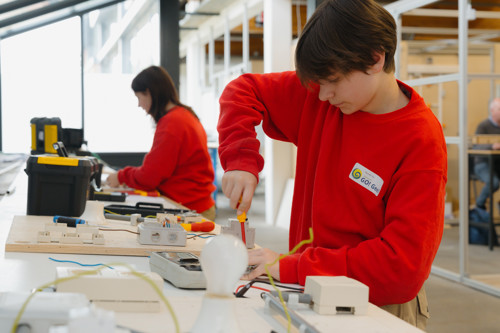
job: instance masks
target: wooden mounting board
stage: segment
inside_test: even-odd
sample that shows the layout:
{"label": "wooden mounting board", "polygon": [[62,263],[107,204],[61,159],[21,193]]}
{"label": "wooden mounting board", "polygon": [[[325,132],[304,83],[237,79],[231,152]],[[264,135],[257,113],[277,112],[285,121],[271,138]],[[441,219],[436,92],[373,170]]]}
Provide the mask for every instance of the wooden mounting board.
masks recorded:
{"label": "wooden mounting board", "polygon": [[[199,255],[207,239],[200,238],[188,239],[185,247],[171,246],[142,245],[138,243],[136,234],[123,231],[99,231],[104,235],[105,245],[85,244],[37,243],[37,232],[45,230],[45,223],[52,223],[53,216],[15,216],[12,223],[6,243],[5,248],[5,252],[22,252],[84,254],[111,255],[140,256],[150,256],[149,252],[166,251],[175,251],[190,252]],[[108,218],[106,227],[121,229],[127,229],[133,231],[137,231],[137,227],[131,226],[126,222],[110,220]],[[220,234],[220,227],[216,223],[216,228],[212,233]]]}

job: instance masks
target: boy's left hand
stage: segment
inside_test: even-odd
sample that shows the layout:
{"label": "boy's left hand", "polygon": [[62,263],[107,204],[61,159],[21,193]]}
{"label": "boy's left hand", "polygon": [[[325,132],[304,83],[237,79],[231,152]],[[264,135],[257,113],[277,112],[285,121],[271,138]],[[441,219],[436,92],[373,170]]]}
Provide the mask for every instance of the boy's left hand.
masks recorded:
{"label": "boy's left hand", "polygon": [[[279,254],[269,249],[265,248],[260,248],[258,249],[248,250],[248,265],[258,265],[248,274],[243,276],[242,279],[247,280],[252,280],[262,275],[267,275],[265,268],[265,264],[271,264],[279,258]],[[273,265],[268,267],[269,272],[274,279],[278,280],[280,279],[279,272],[279,260]]]}

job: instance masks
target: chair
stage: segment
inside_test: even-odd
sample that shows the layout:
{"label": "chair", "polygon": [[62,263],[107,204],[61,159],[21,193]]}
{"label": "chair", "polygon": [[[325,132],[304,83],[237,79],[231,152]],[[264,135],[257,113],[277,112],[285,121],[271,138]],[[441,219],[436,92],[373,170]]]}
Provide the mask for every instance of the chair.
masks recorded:
{"label": "chair", "polygon": [[[476,174],[475,175],[474,168],[474,156],[469,155],[468,159],[469,165],[469,200],[474,203],[477,198],[478,194],[477,185],[477,181],[482,182]],[[473,196],[472,198],[470,197],[471,191],[471,184],[472,182],[473,192]]]}
{"label": "chair", "polygon": [[[475,134],[471,139],[472,145],[491,144],[498,142],[500,142],[500,135],[494,134]],[[474,171],[474,156],[469,155],[469,197],[470,195],[470,185],[471,181],[473,185],[474,198],[473,196],[474,202],[478,195],[477,188],[477,181],[482,182],[476,175]]]}
{"label": "chair", "polygon": [[[494,214],[493,209],[493,193],[490,193],[489,198],[490,202],[489,205],[486,205],[489,216],[489,223],[482,223],[478,221],[471,221],[469,218],[469,227],[475,227],[488,230],[487,238],[488,238],[487,244],[490,250],[493,250],[493,247],[498,244],[498,239],[495,232],[495,227],[499,226],[500,224],[495,222]],[[475,151],[473,150],[469,150],[469,162],[468,160],[469,166],[469,194],[470,192],[471,180],[473,183],[475,199],[477,198],[477,194],[476,181],[479,180],[474,171],[474,162],[473,158],[478,155],[481,156],[488,156],[488,160],[489,164],[490,172],[493,172],[493,155],[498,155],[498,152],[489,151],[488,155],[483,153],[485,152],[480,150]]]}

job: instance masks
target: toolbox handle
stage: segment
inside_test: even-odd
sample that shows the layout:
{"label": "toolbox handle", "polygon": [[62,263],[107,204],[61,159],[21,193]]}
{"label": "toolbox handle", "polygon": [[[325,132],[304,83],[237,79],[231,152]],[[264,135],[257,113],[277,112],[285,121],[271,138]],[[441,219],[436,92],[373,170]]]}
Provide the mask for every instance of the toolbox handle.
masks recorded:
{"label": "toolbox handle", "polygon": [[137,208],[156,208],[162,210],[164,209],[163,204],[159,203],[143,202],[137,202],[135,206]]}

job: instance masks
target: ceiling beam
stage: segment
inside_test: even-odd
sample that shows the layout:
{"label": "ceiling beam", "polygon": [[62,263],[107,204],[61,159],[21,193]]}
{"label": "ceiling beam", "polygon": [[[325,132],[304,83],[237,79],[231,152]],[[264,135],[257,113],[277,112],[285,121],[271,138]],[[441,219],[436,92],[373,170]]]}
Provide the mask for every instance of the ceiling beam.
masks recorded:
{"label": "ceiling beam", "polygon": [[385,5],[384,8],[388,11],[394,16],[398,16],[403,13],[413,9],[419,8],[436,2],[439,0],[401,0]]}
{"label": "ceiling beam", "polygon": [[4,14],[5,13],[28,6],[32,5],[36,3],[44,1],[45,0],[18,0],[16,1],[11,1],[7,3],[3,4],[0,4],[0,13]]}
{"label": "ceiling beam", "polygon": [[56,3],[52,3],[46,6],[40,7],[30,11],[14,16],[4,19],[0,21],[0,28],[1,28],[21,22],[30,19],[46,14],[79,4],[85,0],[67,0],[65,1],[58,2]]}
{"label": "ceiling beam", "polygon": [[[457,18],[459,14],[458,10],[440,9],[416,9],[403,13],[404,16],[421,16],[442,17],[453,17]],[[493,19],[500,19],[500,11],[479,11],[475,10],[474,18]]]}
{"label": "ceiling beam", "polygon": [[[427,27],[403,26],[401,32],[411,34],[434,35],[458,35],[458,28],[449,28]],[[494,34],[499,33],[500,29],[469,29],[469,35],[488,34]]]}
{"label": "ceiling beam", "polygon": [[72,8],[64,8],[63,10],[59,10],[53,13],[48,13],[44,15],[53,14],[51,17],[37,17],[38,21],[34,22],[26,21],[28,22],[18,22],[16,26],[10,26],[0,29],[0,39],[6,38],[38,28],[50,24],[54,23],[76,16],[82,15],[92,11],[123,2],[125,0],[102,0],[98,1],[84,1]]}

